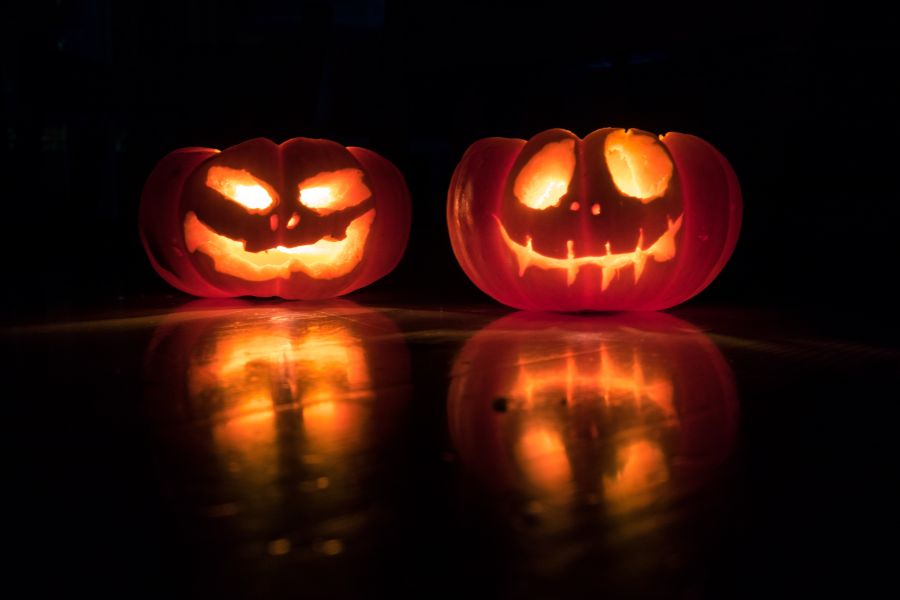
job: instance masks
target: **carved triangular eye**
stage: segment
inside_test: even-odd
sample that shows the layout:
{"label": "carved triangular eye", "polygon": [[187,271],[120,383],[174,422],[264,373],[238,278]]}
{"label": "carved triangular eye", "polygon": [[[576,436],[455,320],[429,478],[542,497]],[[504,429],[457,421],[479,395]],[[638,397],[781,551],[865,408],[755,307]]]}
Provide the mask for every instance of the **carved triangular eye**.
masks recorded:
{"label": "carved triangular eye", "polygon": [[615,185],[622,194],[639,200],[645,204],[665,194],[673,171],[673,163],[661,144],[653,136],[622,130],[610,132],[605,141],[604,154],[606,163]]}
{"label": "carved triangular eye", "polygon": [[575,168],[575,141],[570,139],[548,143],[529,159],[516,178],[513,191],[515,196],[521,203],[530,208],[540,210],[558,206],[563,196],[567,193]]}
{"label": "carved triangular eye", "polygon": [[300,203],[320,215],[326,215],[359,204],[371,196],[371,191],[363,181],[363,172],[358,169],[348,168],[334,171],[321,172],[304,180],[298,185],[299,191],[298,199]]}
{"label": "carved triangular eye", "polygon": [[206,185],[230,200],[238,204],[251,213],[265,213],[276,203],[277,195],[272,187],[264,181],[257,178],[245,170],[219,166],[213,166],[208,171]]}

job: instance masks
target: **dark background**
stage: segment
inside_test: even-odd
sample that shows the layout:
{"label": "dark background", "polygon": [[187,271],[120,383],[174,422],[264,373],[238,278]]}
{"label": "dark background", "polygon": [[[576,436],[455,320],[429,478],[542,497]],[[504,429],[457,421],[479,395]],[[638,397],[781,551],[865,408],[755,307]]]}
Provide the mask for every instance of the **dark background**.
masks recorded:
{"label": "dark background", "polygon": [[676,2],[665,7],[619,2],[570,3],[330,1],[120,2],[98,1],[13,3],[4,19],[3,79],[4,253],[6,321],[84,306],[109,306],[174,292],[152,270],[140,246],[135,218],[142,184],[157,160],[176,147],[191,146],[223,148],[260,135],[280,142],[295,136],[322,137],[375,150],[396,163],[407,179],[414,203],[414,224],[406,257],[396,271],[367,290],[383,298],[416,301],[486,300],[461,272],[450,250],[444,219],[447,186],[457,161],[470,143],[485,136],[528,137],[550,127],[567,128],[582,136],[605,125],[693,133],[711,142],[731,161],[743,186],[745,221],[736,253],[722,274],[696,302],[794,308],[890,307],[900,208],[896,184],[898,117],[898,20],[853,4],[831,13],[808,4],[783,7],[722,3],[693,8]]}
{"label": "dark background", "polygon": [[[732,162],[743,188],[744,224],[734,256],[713,285],[674,313],[713,335],[735,372],[742,405],[741,451],[729,483],[714,489],[730,499],[710,515],[724,540],[696,562],[708,571],[706,597],[840,591],[850,598],[894,569],[890,549],[897,513],[881,489],[896,479],[896,315],[897,231],[900,227],[897,137],[900,132],[900,21],[855,2],[829,12],[811,4],[784,6],[718,4],[653,6],[635,2],[376,2],[348,1],[16,2],[3,8],[3,231],[0,240],[4,273],[1,323],[15,326],[3,339],[6,382],[3,424],[5,545],[16,558],[7,569],[29,588],[108,591],[115,597],[172,593],[197,577],[197,564],[216,582],[222,565],[194,548],[171,507],[182,489],[161,483],[155,439],[142,412],[142,363],[154,320],[94,321],[32,329],[19,325],[171,308],[189,299],[168,287],[151,268],[138,241],[137,209],[143,183],[156,162],[175,147],[227,147],[253,137],[322,137],[372,149],[393,161],[406,176],[414,203],[413,230],[405,258],[393,273],[349,298],[388,309],[413,305],[437,310],[482,302],[478,319],[406,316],[416,401],[401,444],[406,451],[389,493],[400,498],[404,525],[366,569],[377,572],[385,596],[401,582],[411,594],[436,588],[472,595],[468,586],[502,571],[505,539],[493,539],[490,518],[460,505],[443,460],[447,371],[465,336],[432,344],[433,331],[471,332],[504,312],[470,283],[452,256],[444,220],[447,185],[467,145],[484,136],[528,137],[550,127],[564,127],[582,136],[605,125],[691,133],[710,141]],[[353,573],[327,571],[322,578],[352,583]],[[667,581],[645,581],[666,597]],[[287,574],[304,580],[310,570]],[[578,589],[590,597],[605,590]]]}

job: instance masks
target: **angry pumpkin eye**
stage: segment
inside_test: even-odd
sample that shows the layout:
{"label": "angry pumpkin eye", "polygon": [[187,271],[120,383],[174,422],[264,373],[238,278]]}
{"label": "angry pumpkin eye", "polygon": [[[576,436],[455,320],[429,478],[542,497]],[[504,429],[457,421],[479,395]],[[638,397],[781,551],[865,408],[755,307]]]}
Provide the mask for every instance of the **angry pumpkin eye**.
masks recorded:
{"label": "angry pumpkin eye", "polygon": [[622,130],[610,132],[605,141],[604,154],[606,163],[615,185],[622,194],[637,199],[645,204],[665,194],[673,171],[673,164],[667,153],[654,137]]}
{"label": "angry pumpkin eye", "polygon": [[542,210],[558,206],[563,196],[567,193],[575,168],[575,140],[568,139],[549,143],[529,159],[516,178],[513,192],[517,199],[526,206],[533,209]]}
{"label": "angry pumpkin eye", "polygon": [[245,208],[250,213],[265,213],[274,205],[276,195],[273,189],[265,182],[255,177],[245,170],[218,166],[213,166],[208,171],[206,185],[223,196]]}
{"label": "angry pumpkin eye", "polygon": [[322,172],[304,180],[298,185],[299,191],[299,202],[303,205],[322,216],[357,205],[371,196],[371,191],[363,181],[363,172],[358,169],[349,168],[333,171]]}

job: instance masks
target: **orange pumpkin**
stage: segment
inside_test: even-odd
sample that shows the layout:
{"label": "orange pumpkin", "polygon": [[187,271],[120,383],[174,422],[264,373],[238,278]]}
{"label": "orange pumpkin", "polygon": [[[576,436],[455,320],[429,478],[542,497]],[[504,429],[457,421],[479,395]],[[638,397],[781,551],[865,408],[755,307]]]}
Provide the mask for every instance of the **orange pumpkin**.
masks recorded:
{"label": "orange pumpkin", "polygon": [[595,131],[582,140],[565,129],[548,130],[528,140],[489,137],[470,146],[454,173],[448,195],[447,218],[453,250],[464,271],[479,288],[502,303],[521,309],[557,311],[663,309],[681,303],[704,289],[723,268],[735,247],[741,219],[742,202],[736,176],[725,158],[708,143],[691,135],[671,133],[658,137],[643,131],[606,128]]}
{"label": "orange pumpkin", "polygon": [[249,296],[277,296],[293,299],[323,299],[345,294],[375,281],[391,271],[403,255],[410,229],[410,198],[402,175],[390,162],[368,150],[319,139],[296,138],[279,145],[261,137],[221,151],[207,148],[183,148],[168,155],[156,166],[145,185],[140,208],[140,226],[143,245],[155,270],[173,286],[192,295],[212,297]]}

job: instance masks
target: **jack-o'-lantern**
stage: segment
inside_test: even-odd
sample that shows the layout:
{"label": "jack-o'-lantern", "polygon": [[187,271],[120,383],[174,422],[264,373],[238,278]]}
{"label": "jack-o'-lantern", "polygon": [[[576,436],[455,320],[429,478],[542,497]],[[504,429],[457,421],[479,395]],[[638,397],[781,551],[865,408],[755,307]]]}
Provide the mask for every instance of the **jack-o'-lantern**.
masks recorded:
{"label": "jack-o'-lantern", "polygon": [[472,144],[455,170],[448,194],[447,218],[453,250],[464,271],[481,290],[510,307],[556,311],[664,309],[681,303],[704,289],[721,271],[735,247],[741,220],[742,203],[736,175],[722,155],[706,142],[694,136],[672,133],[657,137],[644,131],[604,128],[582,139],[563,129],[548,130],[528,140],[488,138]]}
{"label": "jack-o'-lantern", "polygon": [[145,366],[151,422],[163,431],[166,473],[191,511],[209,511],[215,516],[228,516],[254,554],[282,553],[297,545],[315,553],[335,554],[369,522],[343,518],[348,514],[366,514],[379,499],[359,492],[379,476],[380,462],[392,449],[409,395],[409,357],[402,337],[388,317],[345,301],[334,301],[300,310],[290,304],[254,306],[244,301],[202,300],[167,316],[152,339]]}
{"label": "jack-o'-lantern", "polygon": [[410,226],[410,199],[403,177],[389,161],[368,150],[319,139],[296,138],[279,145],[261,137],[221,151],[207,148],[184,148],[171,153],[156,166],[145,185],[140,208],[140,227],[143,244],[154,268],[170,285],[193,295],[211,297],[252,296],[278,296],[291,299],[322,299],[345,294],[383,277],[395,267],[405,248]]}
{"label": "jack-o'-lantern", "polygon": [[450,435],[464,465],[490,488],[513,496],[526,512],[540,512],[550,527],[565,531],[591,507],[595,514],[626,522],[638,511],[683,497],[714,475],[731,453],[736,433],[738,411],[733,376],[721,354],[705,335],[685,322],[661,313],[630,313],[606,317],[583,317],[521,312],[495,321],[468,341],[454,363],[448,401]]}

